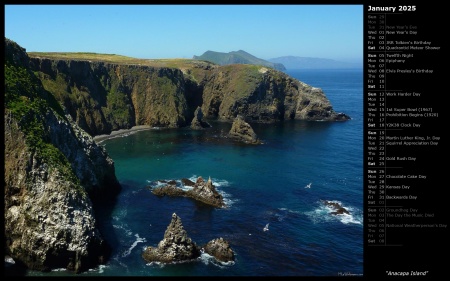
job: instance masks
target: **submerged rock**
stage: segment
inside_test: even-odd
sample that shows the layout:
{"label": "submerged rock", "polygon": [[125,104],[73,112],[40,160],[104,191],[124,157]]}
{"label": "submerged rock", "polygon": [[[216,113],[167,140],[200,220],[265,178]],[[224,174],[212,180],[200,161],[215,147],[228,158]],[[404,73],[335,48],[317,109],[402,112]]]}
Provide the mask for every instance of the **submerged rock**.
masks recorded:
{"label": "submerged rock", "polygon": [[237,115],[237,116],[233,122],[232,126],[229,132],[228,136],[238,141],[251,144],[260,144],[262,143],[258,138],[252,127],[248,123],[244,121],[244,119],[241,115]]}
{"label": "submerged rock", "polygon": [[330,212],[330,214],[335,215],[346,214],[350,214],[348,210],[341,205],[339,203],[325,200],[322,200],[322,201],[326,206],[330,207],[335,210],[332,212]]}
{"label": "submerged rock", "polygon": [[160,241],[157,247],[152,247],[150,246],[145,249],[142,255],[143,259],[149,262],[158,262],[167,263],[194,260],[201,255],[200,249],[187,234],[183,226],[180,218],[173,212],[171,221],[165,232],[163,240]]}

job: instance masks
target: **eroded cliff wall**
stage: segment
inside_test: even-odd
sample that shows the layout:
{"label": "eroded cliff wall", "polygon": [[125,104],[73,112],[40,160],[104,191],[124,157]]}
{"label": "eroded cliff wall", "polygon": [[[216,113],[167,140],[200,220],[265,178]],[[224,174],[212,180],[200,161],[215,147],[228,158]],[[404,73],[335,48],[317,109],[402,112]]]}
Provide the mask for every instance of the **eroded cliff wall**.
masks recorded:
{"label": "eroded cliff wall", "polygon": [[70,115],[66,115],[52,94],[46,91],[39,80],[30,69],[28,57],[24,49],[12,41],[5,38],[5,100],[4,123],[5,159],[5,204],[4,208],[5,224],[5,254],[11,256],[15,261],[32,269],[45,270],[56,268],[64,268],[79,272],[105,262],[108,257],[109,249],[98,228],[92,201],[116,195],[120,190],[120,185],[115,176],[114,162],[108,155],[105,149],[94,142],[91,136],[82,130],[72,119]]}
{"label": "eroded cliff wall", "polygon": [[114,130],[131,128],[136,125],[148,125],[164,127],[178,127],[185,126],[192,120],[185,120],[188,115],[183,74],[180,70],[172,68],[153,67],[134,65],[125,65],[96,62],[68,60],[54,60],[42,58],[32,58],[31,66],[41,80],[45,88],[54,94],[74,120],[85,130],[92,135],[105,134]]}
{"label": "eroded cliff wall", "polygon": [[285,120],[294,119],[316,121],[340,121],[350,119],[346,114],[335,112],[330,102],[321,89],[313,87],[293,78],[282,72],[273,69],[252,65],[229,65],[214,69],[204,84],[202,110],[207,118],[218,118],[225,121],[233,121],[237,115],[243,116],[246,121],[269,123]]}
{"label": "eroded cliff wall", "polygon": [[124,129],[139,125],[176,128],[187,126],[191,123],[196,108],[200,105],[206,118],[232,122],[238,114],[244,117],[246,121],[271,123],[290,119],[340,121],[350,119],[344,114],[335,112],[330,102],[320,88],[315,88],[274,69],[256,65],[239,64],[220,66],[192,61],[191,65],[180,67],[172,67],[111,63],[83,60],[62,60],[35,56],[31,57],[31,66],[47,90],[52,92],[80,127],[92,135],[107,134],[113,130]]}

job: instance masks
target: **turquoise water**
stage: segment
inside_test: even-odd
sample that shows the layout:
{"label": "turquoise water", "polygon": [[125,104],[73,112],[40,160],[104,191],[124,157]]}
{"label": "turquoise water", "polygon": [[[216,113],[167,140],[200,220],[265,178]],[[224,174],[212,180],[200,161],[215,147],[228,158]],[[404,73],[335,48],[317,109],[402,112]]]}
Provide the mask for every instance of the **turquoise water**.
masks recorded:
{"label": "turquoise water", "polygon": [[[81,275],[92,276],[322,276],[335,276],[344,272],[363,274],[363,98],[362,70],[291,70],[288,74],[312,86],[322,88],[336,111],[348,114],[352,119],[346,122],[320,122],[288,121],[271,125],[251,124],[263,144],[257,146],[243,145],[221,137],[221,133],[230,131],[231,123],[210,122],[214,127],[203,131],[193,131],[189,129],[166,129],[141,131],[101,142],[115,162],[117,176],[123,187],[121,194],[103,215],[110,217],[100,226],[105,237],[113,247],[112,257],[108,263]],[[170,265],[146,264],[141,255],[145,247],[157,245],[162,238],[174,212],[179,216],[188,235],[200,246],[219,236],[228,240],[237,257],[234,263],[220,264],[206,254],[195,261]],[[195,180],[197,176],[211,177],[216,188],[225,198],[228,208],[217,209],[195,202],[188,198],[157,197],[150,192],[149,186],[160,180],[188,178]],[[349,210],[351,215],[333,216],[321,200],[337,201]],[[49,273],[30,272],[29,275],[71,275],[63,270]],[[269,222],[269,231],[262,230]],[[310,183],[312,188],[305,188]]]}

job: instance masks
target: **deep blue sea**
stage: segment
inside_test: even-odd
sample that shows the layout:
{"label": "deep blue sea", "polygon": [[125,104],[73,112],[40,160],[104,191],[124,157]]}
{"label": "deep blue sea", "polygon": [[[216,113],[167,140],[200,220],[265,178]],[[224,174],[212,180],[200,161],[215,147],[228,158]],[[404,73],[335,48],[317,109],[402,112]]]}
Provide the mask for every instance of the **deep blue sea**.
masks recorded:
{"label": "deep blue sea", "polygon": [[[114,205],[104,215],[109,217],[100,227],[114,250],[108,263],[80,275],[85,276],[336,276],[349,273],[359,275],[363,272],[363,69],[328,70],[289,70],[288,74],[312,86],[321,88],[332,103],[334,111],[347,113],[352,119],[345,122],[322,122],[288,121],[271,125],[251,124],[263,145],[243,145],[220,137],[221,133],[230,131],[231,123],[212,122],[213,127],[202,132],[188,129],[152,129],[102,141],[115,163],[116,174],[123,188]],[[200,246],[219,236],[227,240],[235,253],[235,263],[222,264],[205,254],[195,261],[168,265],[146,264],[141,255],[146,246],[157,246],[170,222],[172,213],[178,214],[190,238]],[[194,181],[199,176],[211,180],[228,204],[226,209],[218,209],[198,203],[189,198],[159,197],[152,194],[148,186],[162,180],[189,178]],[[350,211],[350,215],[330,215],[331,211],[320,200],[336,201]],[[50,273],[29,272],[28,275],[74,275],[63,270],[58,270]],[[269,231],[262,230],[269,223]]]}

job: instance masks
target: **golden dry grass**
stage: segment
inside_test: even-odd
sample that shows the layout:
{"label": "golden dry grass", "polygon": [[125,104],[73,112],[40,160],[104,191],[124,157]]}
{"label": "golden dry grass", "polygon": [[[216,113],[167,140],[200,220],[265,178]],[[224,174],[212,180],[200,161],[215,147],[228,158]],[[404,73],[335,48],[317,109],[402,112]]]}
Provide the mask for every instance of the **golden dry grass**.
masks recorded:
{"label": "golden dry grass", "polygon": [[207,62],[198,60],[177,58],[171,59],[142,59],[113,54],[83,53],[85,52],[28,52],[27,54],[31,57],[35,57],[46,58],[56,60],[72,60],[93,61],[97,61],[118,64],[139,65],[143,65],[157,67],[187,68],[192,67],[196,65],[203,65],[212,64]]}

